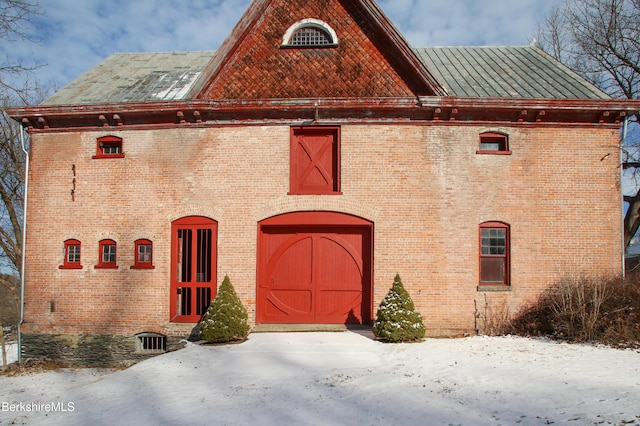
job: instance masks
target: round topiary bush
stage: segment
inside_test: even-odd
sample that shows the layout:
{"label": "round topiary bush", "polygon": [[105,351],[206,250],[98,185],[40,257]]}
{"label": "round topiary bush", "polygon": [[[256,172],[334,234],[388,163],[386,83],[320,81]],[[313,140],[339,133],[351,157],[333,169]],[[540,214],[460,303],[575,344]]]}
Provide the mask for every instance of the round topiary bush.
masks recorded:
{"label": "round topiary bush", "polygon": [[387,342],[406,342],[419,340],[425,337],[426,329],[421,314],[415,310],[415,306],[408,292],[406,291],[398,274],[396,276],[392,287],[381,303],[377,312],[377,317],[373,325],[373,331],[375,336]]}
{"label": "round topiary bush", "polygon": [[222,343],[246,339],[249,333],[250,327],[248,323],[248,313],[235,291],[230,281],[228,276],[225,276],[216,296],[211,302],[207,310],[200,323],[200,331],[201,339],[209,342]]}

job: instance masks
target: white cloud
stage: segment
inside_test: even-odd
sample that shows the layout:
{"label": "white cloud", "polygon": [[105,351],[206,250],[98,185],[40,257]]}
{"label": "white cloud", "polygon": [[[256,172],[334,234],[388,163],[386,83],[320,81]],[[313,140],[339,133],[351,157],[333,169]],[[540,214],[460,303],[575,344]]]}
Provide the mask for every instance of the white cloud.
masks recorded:
{"label": "white cloud", "polygon": [[[114,0],[106,3],[96,0],[48,0],[42,3],[47,15],[40,22],[40,30],[35,34],[43,40],[39,46],[24,42],[5,43],[0,48],[0,57],[49,64],[36,72],[35,77],[46,83],[52,81],[64,85],[114,52],[208,50],[215,50],[228,35],[249,5],[250,0],[193,0],[186,2],[147,0]],[[380,6],[413,46],[462,45],[527,45],[535,33],[538,23],[554,4],[561,3],[565,0],[450,0],[446,2],[436,2],[421,0],[379,0]]]}

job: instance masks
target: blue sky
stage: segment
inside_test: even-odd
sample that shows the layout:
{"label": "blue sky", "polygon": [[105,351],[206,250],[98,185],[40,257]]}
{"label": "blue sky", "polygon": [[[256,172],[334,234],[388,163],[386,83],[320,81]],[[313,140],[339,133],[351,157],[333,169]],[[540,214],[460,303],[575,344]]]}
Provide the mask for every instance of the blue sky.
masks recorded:
{"label": "blue sky", "polygon": [[[20,59],[27,64],[44,65],[29,78],[61,88],[114,52],[210,50],[217,49],[250,4],[250,0],[192,0],[188,1],[158,0],[40,0],[45,16],[37,20],[37,26],[31,34],[41,42],[37,44],[18,41],[2,42],[0,53],[3,61]],[[378,4],[414,47],[470,45],[527,45],[534,36],[539,25],[554,5],[561,5],[566,0],[455,0],[443,1],[421,0],[378,0]]]}

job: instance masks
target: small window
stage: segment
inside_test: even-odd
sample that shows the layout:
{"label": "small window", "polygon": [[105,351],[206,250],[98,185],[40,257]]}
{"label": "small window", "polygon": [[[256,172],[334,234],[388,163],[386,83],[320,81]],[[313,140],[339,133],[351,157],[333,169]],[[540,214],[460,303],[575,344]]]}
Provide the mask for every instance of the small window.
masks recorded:
{"label": "small window", "polygon": [[141,239],[136,241],[135,242],[135,253],[134,264],[130,269],[154,269],[153,262],[153,246],[151,240]]}
{"label": "small window", "polygon": [[508,135],[500,133],[484,133],[480,135],[479,150],[476,152],[479,154],[499,154],[506,155],[511,154],[511,151],[509,150]]}
{"label": "small window", "polygon": [[97,148],[96,155],[91,158],[95,159],[100,158],[124,158],[123,147],[123,141],[121,138],[113,136],[106,136],[97,139]]}
{"label": "small window", "polygon": [[290,166],[290,195],[308,194],[340,194],[340,127],[331,127],[315,126],[313,127],[296,127],[291,129]]}
{"label": "small window", "polygon": [[488,222],[480,225],[480,285],[499,286],[506,286],[510,285],[510,234],[508,225],[500,222]]}
{"label": "small window", "polygon": [[63,264],[58,267],[61,269],[82,269],[81,260],[81,245],[80,241],[73,239],[64,241],[63,256]]}
{"label": "small window", "polygon": [[336,47],[338,43],[337,33],[325,22],[315,19],[305,19],[294,24],[288,29],[283,38],[282,47],[309,47],[314,48],[323,47]]}
{"label": "small window", "polygon": [[112,240],[102,240],[99,244],[99,263],[94,268],[103,268],[108,269],[113,268],[117,268],[116,259],[116,242]]}
{"label": "small window", "polygon": [[325,31],[319,28],[313,27],[307,27],[299,30],[295,32],[291,40],[290,45],[293,46],[320,46],[329,45],[333,44],[330,35]]}
{"label": "small window", "polygon": [[166,336],[160,334],[154,333],[141,333],[136,336],[136,352],[153,353],[162,353],[166,352],[167,342]]}

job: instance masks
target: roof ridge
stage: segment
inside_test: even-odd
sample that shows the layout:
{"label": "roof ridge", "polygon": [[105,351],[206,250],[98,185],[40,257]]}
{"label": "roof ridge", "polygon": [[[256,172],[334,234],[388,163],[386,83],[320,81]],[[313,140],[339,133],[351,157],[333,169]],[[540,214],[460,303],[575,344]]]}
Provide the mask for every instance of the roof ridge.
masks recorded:
{"label": "roof ridge", "polygon": [[493,45],[458,45],[456,46],[428,46],[414,47],[414,49],[421,49],[444,48],[455,49],[468,48],[534,48],[529,45],[497,45],[499,46]]}

